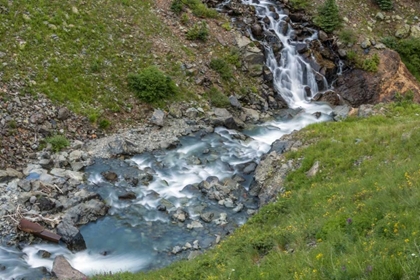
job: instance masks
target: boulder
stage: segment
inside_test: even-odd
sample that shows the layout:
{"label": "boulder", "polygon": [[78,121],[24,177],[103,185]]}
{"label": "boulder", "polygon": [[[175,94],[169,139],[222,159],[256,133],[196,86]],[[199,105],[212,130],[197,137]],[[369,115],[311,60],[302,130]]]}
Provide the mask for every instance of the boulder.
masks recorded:
{"label": "boulder", "polygon": [[87,279],[87,276],[82,273],[71,266],[70,264],[64,256],[60,255],[55,258],[53,264],[52,270],[52,274],[60,280],[77,279]]}
{"label": "boulder", "polygon": [[407,24],[405,24],[398,27],[395,33],[395,37],[402,39],[408,37],[410,33],[411,26]]}
{"label": "boulder", "polygon": [[68,221],[63,220],[57,227],[57,234],[61,235],[62,239],[67,245],[68,249],[74,252],[81,251],[86,249],[86,244],[84,239],[79,230]]}
{"label": "boulder", "polygon": [[164,125],[165,118],[165,114],[162,110],[158,109],[155,109],[151,118],[150,117],[150,121],[151,123],[161,127]]}

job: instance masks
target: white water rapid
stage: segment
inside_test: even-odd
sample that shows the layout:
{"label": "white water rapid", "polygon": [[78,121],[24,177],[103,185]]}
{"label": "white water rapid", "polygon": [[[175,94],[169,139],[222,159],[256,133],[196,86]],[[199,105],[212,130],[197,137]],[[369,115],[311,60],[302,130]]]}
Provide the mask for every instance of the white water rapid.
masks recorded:
{"label": "white water rapid", "polygon": [[[73,254],[63,246],[46,244],[28,246],[21,251],[3,246],[0,247],[0,271],[0,279],[39,279],[46,275],[45,270],[50,271],[54,257],[63,254],[75,268],[89,275],[102,272],[134,271],[145,270],[166,265],[181,257],[168,255],[174,246],[199,240],[201,248],[208,248],[214,241],[214,234],[221,232],[217,225],[203,224],[203,228],[188,230],[177,224],[171,223],[171,218],[167,213],[156,210],[157,206],[166,203],[168,211],[182,206],[192,220],[198,221],[199,214],[204,208],[214,212],[216,217],[225,212],[229,214],[230,223],[238,226],[244,223],[247,217],[246,211],[236,212],[211,201],[196,197],[197,193],[184,191],[185,186],[202,182],[212,176],[218,177],[220,181],[238,177],[242,178],[243,193],[247,191],[252,182],[252,174],[244,171],[245,167],[259,162],[261,156],[269,151],[272,143],[284,135],[300,129],[312,123],[330,120],[331,107],[324,103],[310,101],[312,95],[318,93],[318,86],[315,77],[316,73],[311,67],[298,53],[296,49],[297,44],[309,44],[311,40],[318,40],[315,30],[312,36],[300,42],[294,41],[294,31],[285,14],[273,1],[253,0],[243,0],[244,4],[253,5],[256,9],[256,15],[265,29],[276,35],[283,45],[280,55],[276,55],[268,43],[262,41],[266,54],[266,64],[273,74],[274,87],[292,109],[301,109],[292,119],[281,118],[262,124],[243,132],[239,132],[219,127],[211,134],[184,137],[179,147],[173,150],[142,154],[125,161],[98,159],[95,165],[86,169],[92,189],[99,185],[98,191],[111,207],[109,215],[95,223],[90,224],[80,229],[87,243],[88,250]],[[149,184],[138,187],[129,187],[123,175],[152,170],[153,178]],[[119,174],[119,181],[114,185],[102,179],[101,171],[113,170]],[[131,201],[120,201],[117,196],[128,189],[136,194],[136,199]],[[249,210],[257,208],[254,202],[245,200],[241,202]],[[50,258],[42,258],[38,253],[39,249],[52,253]],[[284,25],[289,27],[284,35]]]}

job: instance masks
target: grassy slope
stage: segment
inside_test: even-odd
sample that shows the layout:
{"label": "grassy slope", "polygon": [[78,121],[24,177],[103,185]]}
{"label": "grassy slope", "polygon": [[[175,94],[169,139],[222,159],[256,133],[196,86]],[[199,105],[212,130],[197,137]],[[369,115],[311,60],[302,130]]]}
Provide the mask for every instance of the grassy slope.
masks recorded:
{"label": "grassy slope", "polygon": [[[317,142],[305,149],[288,154],[289,158],[304,157],[301,168],[290,174],[286,184],[286,192],[280,196],[276,202],[266,206],[246,224],[215,248],[193,261],[176,263],[167,268],[145,274],[123,274],[115,275],[109,279],[416,279],[420,274],[420,219],[418,214],[420,209],[420,151],[420,106],[411,104],[387,106],[386,115],[360,119],[352,118],[339,123],[326,123],[311,125],[299,133],[307,142]],[[305,174],[316,160],[321,163],[320,173],[309,179]]]}

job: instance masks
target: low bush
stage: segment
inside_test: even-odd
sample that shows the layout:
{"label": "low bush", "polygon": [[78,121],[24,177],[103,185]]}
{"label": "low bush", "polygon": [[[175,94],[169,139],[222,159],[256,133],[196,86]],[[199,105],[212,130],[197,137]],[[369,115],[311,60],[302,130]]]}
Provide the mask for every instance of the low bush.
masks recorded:
{"label": "low bush", "polygon": [[56,135],[45,139],[45,142],[51,144],[52,148],[52,149],[54,152],[58,152],[65,148],[69,146],[70,144],[69,140],[64,136],[62,135]]}
{"label": "low bush", "polygon": [[230,102],[227,96],[222,93],[214,87],[213,87],[206,93],[209,99],[212,106],[217,107],[228,107],[230,104]]}
{"label": "low bush", "polygon": [[384,10],[392,10],[393,8],[393,1],[391,0],[376,0],[376,2],[381,9]]}
{"label": "low bush", "polygon": [[348,44],[352,44],[356,43],[357,39],[356,40],[356,35],[353,30],[349,29],[344,29],[340,31],[339,36],[340,39],[343,43]]}
{"label": "low bush", "polygon": [[220,75],[222,79],[227,80],[228,80],[233,77],[232,72],[228,64],[225,60],[221,59],[212,59],[210,63],[210,68],[216,71]]}
{"label": "low bush", "polygon": [[187,32],[186,36],[188,40],[200,40],[204,42],[207,41],[209,35],[209,31],[206,23],[204,22],[200,22],[195,24],[194,24],[192,28]]}
{"label": "low bush", "polygon": [[155,103],[169,98],[176,95],[178,90],[175,84],[169,76],[167,76],[155,67],[151,66],[146,68],[137,74],[131,73],[128,76],[128,85],[135,93],[138,98],[148,103]]}
{"label": "low bush", "polygon": [[377,72],[380,60],[378,55],[375,53],[372,58],[368,59],[365,59],[363,63],[362,68],[363,69],[366,71],[373,72]]}

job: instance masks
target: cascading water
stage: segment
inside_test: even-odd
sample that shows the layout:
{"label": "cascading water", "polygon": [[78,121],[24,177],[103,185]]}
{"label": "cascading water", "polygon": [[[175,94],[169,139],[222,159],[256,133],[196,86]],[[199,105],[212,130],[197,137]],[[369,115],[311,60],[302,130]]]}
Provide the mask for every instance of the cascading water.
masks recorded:
{"label": "cascading water", "polygon": [[[144,270],[164,266],[177,259],[186,257],[187,252],[175,256],[168,254],[174,246],[179,246],[199,240],[199,246],[206,248],[215,243],[215,235],[223,235],[245,222],[247,218],[257,207],[256,202],[243,195],[233,202],[228,200],[221,203],[204,196],[189,185],[199,183],[214,176],[225,183],[240,183],[239,194],[246,194],[252,180],[252,165],[258,163],[261,156],[269,150],[272,143],[283,135],[302,128],[311,123],[329,120],[332,109],[327,104],[310,102],[310,95],[318,93],[318,85],[315,78],[316,73],[306,61],[297,53],[296,46],[316,39],[316,34],[302,42],[293,41],[294,31],[282,10],[270,1],[260,1],[244,0],[243,3],[255,6],[257,18],[269,18],[261,22],[265,29],[275,34],[283,47],[277,56],[268,43],[262,42],[266,52],[266,64],[273,74],[274,89],[284,98],[291,108],[303,108],[296,116],[289,120],[279,119],[265,123],[243,132],[248,138],[235,131],[217,127],[214,133],[184,137],[176,149],[156,152],[139,155],[125,161],[105,159],[97,159],[94,165],[86,168],[90,183],[85,186],[99,192],[111,207],[109,215],[95,223],[84,226],[81,231],[87,243],[88,250],[74,254],[62,246],[41,244],[27,247],[20,251],[0,246],[0,264],[5,267],[0,273],[0,278],[7,279],[23,277],[37,279],[44,275],[43,267],[51,270],[53,258],[58,255],[64,255],[75,268],[87,274],[124,270],[133,271]],[[190,218],[183,224],[174,222],[170,214],[158,210],[157,205],[164,205],[170,213],[181,207]],[[191,223],[200,221],[199,216],[203,211],[212,212],[221,223]],[[112,184],[102,179],[101,172],[111,170],[119,174],[118,182]],[[129,179],[140,174],[148,174],[153,178],[146,183],[131,185]],[[122,201],[117,198],[128,191],[134,193],[136,198],[130,201]],[[37,253],[41,249],[51,253],[51,258],[43,259]],[[224,214],[228,215],[228,226],[221,227]],[[285,23],[288,25],[287,32],[283,32]],[[315,117],[314,112],[321,112]]]}

